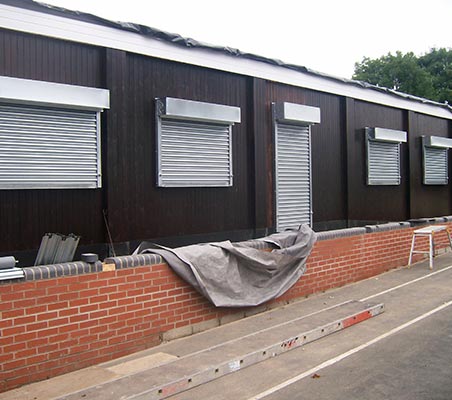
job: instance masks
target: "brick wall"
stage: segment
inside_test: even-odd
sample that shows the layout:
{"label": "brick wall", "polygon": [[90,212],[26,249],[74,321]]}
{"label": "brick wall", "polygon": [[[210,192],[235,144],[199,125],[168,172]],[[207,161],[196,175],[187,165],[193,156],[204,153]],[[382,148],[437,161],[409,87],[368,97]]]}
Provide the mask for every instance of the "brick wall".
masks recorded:
{"label": "brick wall", "polygon": [[[109,260],[110,264],[82,265],[76,262],[72,268],[69,264],[26,269],[26,280],[0,283],[0,392],[31,382],[44,379],[122,356],[157,345],[163,339],[188,334],[270,308],[288,301],[371,277],[393,268],[407,265],[413,228],[404,227],[367,233],[364,228],[327,233],[316,244],[308,260],[306,274],[285,294],[263,306],[244,310],[215,308],[172,272],[170,268],[157,256],[132,256]],[[437,234],[437,249],[446,247],[447,241],[445,234]],[[417,255],[416,261],[423,256]]]}

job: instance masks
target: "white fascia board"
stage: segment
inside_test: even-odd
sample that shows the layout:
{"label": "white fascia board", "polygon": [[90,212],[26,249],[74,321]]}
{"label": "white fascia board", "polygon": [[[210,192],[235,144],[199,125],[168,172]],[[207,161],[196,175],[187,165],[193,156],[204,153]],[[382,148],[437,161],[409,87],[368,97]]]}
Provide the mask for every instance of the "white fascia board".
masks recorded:
{"label": "white fascia board", "polygon": [[0,101],[8,103],[37,105],[61,107],[65,108],[78,109],[101,111],[109,108],[109,90],[87,87],[34,80],[15,78],[0,76]]}
{"label": "white fascia board", "polygon": [[312,124],[316,124],[320,123],[320,118],[321,114],[320,112],[320,108],[292,103],[285,102],[281,103],[277,103],[275,107],[276,119],[279,121],[285,122]]}
{"label": "white fascia board", "polygon": [[215,104],[175,98],[165,97],[167,98],[156,99],[160,102],[161,108],[159,111],[159,115],[175,118],[188,119],[192,120],[207,121],[232,124],[241,122],[241,115],[239,107]]}
{"label": "white fascia board", "polygon": [[402,143],[407,142],[407,133],[404,131],[390,129],[380,128],[374,127],[376,128],[366,128],[369,138],[373,140]]}
{"label": "white fascia board", "polygon": [[282,67],[244,58],[236,57],[206,49],[196,48],[186,48],[139,34],[118,29],[25,9],[0,4],[0,27],[7,29],[30,33],[87,44],[121,50],[143,55],[205,67],[258,78],[352,98],[365,101],[413,111],[448,119],[452,119],[452,112],[444,108],[431,104],[423,103],[370,89],[316,75],[301,72]]}
{"label": "white fascia board", "polygon": [[438,148],[442,148],[447,149],[452,148],[452,139],[443,137],[435,136],[425,136],[424,138],[423,136],[424,144],[425,146]]}

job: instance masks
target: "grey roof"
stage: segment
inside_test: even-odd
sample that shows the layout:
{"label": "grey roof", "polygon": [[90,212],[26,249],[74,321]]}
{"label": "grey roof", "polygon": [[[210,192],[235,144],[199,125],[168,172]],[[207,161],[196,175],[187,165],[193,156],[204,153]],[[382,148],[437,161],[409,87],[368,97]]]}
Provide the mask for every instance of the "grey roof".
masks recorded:
{"label": "grey roof", "polygon": [[0,4],[4,4],[42,12],[55,15],[114,28],[150,37],[154,39],[164,41],[180,47],[205,49],[210,51],[230,55],[228,56],[243,58],[265,63],[309,74],[329,80],[335,81],[362,88],[376,91],[409,100],[444,108],[452,113],[452,106],[442,103],[412,95],[360,81],[338,77],[313,70],[304,66],[284,62],[278,59],[270,58],[242,51],[231,47],[214,45],[181,36],[181,35],[164,31],[151,27],[139,24],[109,20],[89,13],[71,10],[65,8],[31,0],[0,0]]}

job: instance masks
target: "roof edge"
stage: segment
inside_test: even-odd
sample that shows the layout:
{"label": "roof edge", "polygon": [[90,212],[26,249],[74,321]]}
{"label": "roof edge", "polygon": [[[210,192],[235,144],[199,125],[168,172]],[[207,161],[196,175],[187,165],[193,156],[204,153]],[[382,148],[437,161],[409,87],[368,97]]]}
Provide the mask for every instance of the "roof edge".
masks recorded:
{"label": "roof edge", "polygon": [[[30,0],[0,0],[0,4],[10,7],[27,10],[31,13],[42,13],[56,17],[76,21],[81,24],[93,24],[105,28],[123,31],[144,37],[150,40],[160,42],[163,46],[157,46],[153,43],[148,43],[148,48],[141,49],[142,43],[138,46],[131,37],[119,44],[108,43],[108,32],[103,32],[102,39],[96,40],[95,35],[76,35],[77,30],[67,28],[65,32],[61,27],[52,30],[48,20],[39,24],[29,21],[20,21],[20,15],[16,14],[16,19],[9,19],[9,23],[0,16],[0,27],[32,33],[99,46],[109,47],[169,60],[182,62],[265,79],[349,97],[357,99],[400,108],[445,118],[452,119],[452,107],[446,104],[370,84],[365,82],[342,78],[312,70],[303,66],[287,63],[279,60],[244,52],[234,48],[213,45],[139,24],[112,21],[89,13],[70,10],[64,8]],[[216,60],[208,60],[206,52],[215,53]],[[267,67],[275,67],[284,72],[279,78],[277,72]],[[181,51],[172,51],[164,46],[177,46]],[[236,67],[231,66],[239,60],[243,60],[243,65]],[[386,96],[395,101],[384,100]],[[299,73],[298,78],[292,73]],[[309,75],[313,79],[306,79]],[[225,58],[229,58],[228,63]]]}

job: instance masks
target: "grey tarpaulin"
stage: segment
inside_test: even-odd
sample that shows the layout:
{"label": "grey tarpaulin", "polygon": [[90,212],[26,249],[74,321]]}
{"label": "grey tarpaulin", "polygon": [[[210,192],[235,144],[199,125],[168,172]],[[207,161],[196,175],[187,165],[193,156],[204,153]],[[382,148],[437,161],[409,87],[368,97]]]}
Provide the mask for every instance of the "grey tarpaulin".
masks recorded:
{"label": "grey tarpaulin", "polygon": [[281,295],[294,285],[305,271],[306,261],[316,240],[316,235],[306,224],[297,229],[271,235],[260,240],[275,244],[280,248],[267,252],[250,247],[242,243],[232,243],[228,241],[213,243],[193,245],[172,249],[146,242],[142,243],[133,254],[153,253],[161,255],[175,272],[183,279],[192,285],[216,306],[221,307],[235,307],[256,306]]}

